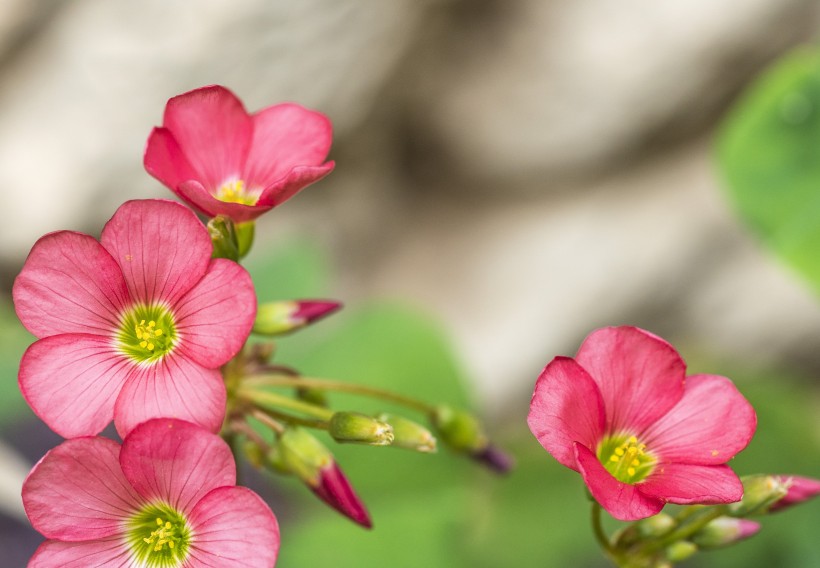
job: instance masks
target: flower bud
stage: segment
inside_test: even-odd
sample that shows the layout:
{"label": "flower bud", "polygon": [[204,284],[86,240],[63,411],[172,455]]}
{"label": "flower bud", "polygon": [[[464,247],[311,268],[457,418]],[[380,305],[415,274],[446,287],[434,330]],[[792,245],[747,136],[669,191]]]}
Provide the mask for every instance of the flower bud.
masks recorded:
{"label": "flower bud", "polygon": [[680,562],[689,558],[698,551],[698,547],[694,544],[687,541],[677,541],[668,546],[665,550],[665,555],[668,560],[673,563]]}
{"label": "flower bud", "polygon": [[417,423],[401,416],[385,413],[377,415],[377,419],[388,424],[392,427],[394,439],[391,446],[403,448],[426,453],[431,453],[436,451],[436,439],[429,430]]}
{"label": "flower bud", "polygon": [[209,220],[207,224],[207,229],[213,245],[212,258],[225,258],[236,261],[240,258],[235,227],[231,219],[223,216],[218,216]]}
{"label": "flower bud", "polygon": [[729,514],[734,517],[744,517],[756,514],[765,514],[771,505],[785,496],[788,491],[788,486],[779,477],[770,475],[752,475],[741,478],[744,489],[744,494],[741,501],[728,505]]}
{"label": "flower bud", "polygon": [[488,445],[488,441],[477,419],[470,413],[447,406],[440,406],[435,409],[431,417],[432,422],[442,440],[450,447],[455,450],[471,454],[484,450]]}
{"label": "flower bud", "polygon": [[357,523],[369,529],[372,525],[368,512],[337,464],[332,454],[322,443],[303,428],[293,427],[286,430],[279,438],[278,451],[280,455],[271,457],[279,460],[283,467],[297,476],[310,488],[312,492],[330,506]]}
{"label": "flower bud", "polygon": [[691,537],[692,542],[702,549],[709,549],[721,547],[731,544],[750,537],[757,533],[761,527],[759,523],[747,520],[724,516],[716,519],[710,522]]}
{"label": "flower bud", "polygon": [[338,442],[347,442],[382,446],[391,444],[395,438],[391,425],[370,416],[356,412],[336,412],[331,418],[328,425],[328,433]]}
{"label": "flower bud", "polygon": [[787,486],[787,494],[771,505],[768,510],[769,513],[779,511],[811,499],[820,494],[820,480],[809,478],[793,476],[782,476],[778,475],[777,478]]}
{"label": "flower bud", "polygon": [[472,458],[498,473],[505,473],[513,467],[513,460],[505,453],[498,448],[490,444],[480,425],[479,421],[470,413],[444,405],[436,408],[431,415],[431,421],[442,441],[454,450],[468,454]]}
{"label": "flower bud", "polygon": [[238,257],[241,258],[245,257],[249,252],[253,242],[255,234],[255,221],[248,221],[241,223],[236,223],[235,228],[238,252]]}
{"label": "flower bud", "polygon": [[294,331],[328,315],[340,309],[341,303],[331,301],[309,300],[296,300],[264,303],[258,306],[256,319],[254,323],[253,332],[262,335],[280,335]]}
{"label": "flower bud", "polygon": [[486,466],[495,472],[501,474],[507,474],[514,466],[514,459],[508,454],[492,444],[488,444],[484,449],[471,454],[472,458]]}
{"label": "flower bud", "polygon": [[655,538],[660,537],[668,533],[675,528],[677,521],[671,516],[664,513],[660,513],[642,520],[636,523],[636,528],[640,536],[646,538]]}

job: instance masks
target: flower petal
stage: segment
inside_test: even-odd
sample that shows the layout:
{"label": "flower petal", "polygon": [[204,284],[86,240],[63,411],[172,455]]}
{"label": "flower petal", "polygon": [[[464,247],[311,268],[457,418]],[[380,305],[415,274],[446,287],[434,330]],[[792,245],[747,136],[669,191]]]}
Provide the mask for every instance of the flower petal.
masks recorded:
{"label": "flower petal", "polygon": [[22,495],[26,512],[34,528],[47,537],[67,541],[77,541],[97,539],[119,534],[122,530],[122,523],[140,507],[140,499],[123,475],[119,462],[120,445],[105,438],[87,437],[66,441],[48,452],[33,469],[23,484]]}
{"label": "flower petal", "polygon": [[575,443],[576,459],[583,478],[595,500],[616,519],[624,521],[632,521],[642,519],[657,514],[664,506],[664,501],[643,494],[636,485],[631,485],[623,483],[614,478],[603,466],[593,452],[585,446]]}
{"label": "flower petal", "polygon": [[262,192],[257,203],[257,207],[267,206],[274,207],[280,205],[307,186],[320,180],[330,173],[335,168],[335,162],[331,161],[319,166],[298,166],[289,171],[286,175],[265,188]]}
{"label": "flower petal", "polygon": [[329,152],[332,140],[332,126],[329,119],[321,113],[307,109],[297,104],[286,103],[269,107],[252,115],[253,137],[243,175],[246,185],[250,187],[265,187],[277,181],[297,166],[320,166]]}
{"label": "flower petal", "polygon": [[199,182],[195,180],[190,180],[179,185],[177,193],[188,203],[211,218],[220,215],[228,217],[237,223],[247,222],[254,219],[273,208],[272,204],[264,206],[258,204],[252,206],[238,203],[221,201],[212,194]]}
{"label": "flower petal", "polygon": [[724,465],[696,465],[673,463],[658,464],[656,471],[636,486],[646,495],[677,504],[721,504],[739,501],[743,495],[743,486],[739,479],[729,467]]}
{"label": "flower petal", "polygon": [[168,417],[190,421],[214,432],[218,431],[224,419],[226,404],[226,391],[220,372],[215,369],[206,369],[176,353],[165,357],[154,365],[139,368],[124,385],[117,399],[114,409],[114,420],[118,432],[123,438],[140,423],[153,418]]}
{"label": "flower petal", "polygon": [[586,370],[599,386],[605,406],[608,432],[626,431],[633,434],[639,432],[669,411],[682,398],[685,373],[685,364],[673,347],[661,338],[638,328],[624,326],[599,329],[590,334],[581,346],[575,359]]}
{"label": "flower petal", "polygon": [[240,100],[229,90],[220,86],[207,86],[169,99],[165,109],[163,125],[172,133],[193,169],[199,173],[199,180],[210,190],[214,190],[230,179],[238,179],[247,157],[253,131],[252,120],[245,110]]}
{"label": "flower petal", "polygon": [[139,495],[147,501],[160,500],[188,515],[207,493],[216,488],[235,485],[236,471],[233,455],[227,444],[218,436],[192,423],[174,419],[154,419],[140,424],[125,438],[120,455],[120,464],[126,477]]}
{"label": "flower petal", "polygon": [[172,305],[204,276],[210,259],[212,247],[207,230],[192,211],[180,203],[164,200],[137,200],[127,202],[118,209],[102,231],[101,242],[119,264],[134,300],[148,304],[162,302]]}
{"label": "flower petal", "polygon": [[605,422],[603,402],[597,385],[585,370],[572,359],[564,357],[557,357],[546,366],[537,380],[530,407],[528,422],[531,431],[546,450],[562,464],[577,471],[577,467],[573,442],[579,442],[585,446],[595,448],[602,435]]}
{"label": "flower petal", "polygon": [[117,327],[122,309],[131,301],[120,268],[108,252],[92,237],[77,232],[61,231],[46,235],[36,242],[14,284],[13,297],[16,311],[24,326],[38,338],[65,333],[110,333]]}
{"label": "flower petal", "polygon": [[754,409],[728,378],[714,375],[694,375],[687,378],[683,396],[677,405],[644,432],[642,439],[651,452],[659,456],[662,461],[667,462],[709,465],[723,464],[748,445],[756,429],[756,415]]}
{"label": "flower petal", "polygon": [[178,331],[181,337],[180,348],[186,357],[208,368],[215,368],[227,362],[242,348],[252,329],[256,314],[256,297],[252,280],[246,270],[236,263],[225,259],[213,259],[206,274],[178,303],[175,310]]}
{"label": "flower petal", "polygon": [[270,568],[275,564],[279,548],[280,538],[277,520],[267,504],[254,492],[244,487],[224,487],[215,489],[202,498],[194,508],[189,517],[195,537],[190,550],[192,568],[219,566],[230,566],[254,568]]}
{"label": "flower petal", "polygon": [[158,127],[153,129],[149,137],[144,154],[144,167],[148,173],[176,193],[178,184],[188,180],[195,179],[199,176],[192,168],[175,138],[167,128]]}
{"label": "flower petal", "polygon": [[143,566],[131,557],[131,553],[120,537],[82,542],[63,542],[55,540],[49,540],[41,544],[28,564],[28,568],[85,568],[92,567],[119,568],[138,568]]}
{"label": "flower petal", "polygon": [[95,435],[111,422],[116,398],[133,367],[126,359],[112,347],[110,340],[95,335],[65,334],[45,338],[37,341],[29,347],[22,357],[18,379],[22,394],[32,409],[53,431],[66,438]]}

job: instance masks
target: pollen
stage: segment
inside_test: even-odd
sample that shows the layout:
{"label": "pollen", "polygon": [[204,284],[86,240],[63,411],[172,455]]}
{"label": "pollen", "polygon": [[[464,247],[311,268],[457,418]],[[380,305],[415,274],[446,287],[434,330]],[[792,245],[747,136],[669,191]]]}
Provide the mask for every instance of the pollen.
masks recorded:
{"label": "pollen", "polygon": [[255,205],[259,198],[259,196],[256,192],[250,191],[246,187],[244,180],[240,179],[236,179],[224,182],[215,192],[215,197],[221,201],[231,203],[236,203],[244,205]]}
{"label": "pollen", "polygon": [[160,304],[153,305],[136,305],[122,315],[121,326],[117,336],[119,349],[125,354],[137,362],[151,362],[155,361],[172,351],[177,343],[178,337],[175,324],[175,319],[170,309]]}
{"label": "pollen", "polygon": [[145,543],[152,546],[152,552],[161,552],[166,545],[170,550],[175,548],[175,541],[179,539],[173,524],[158,517],[155,522],[158,528],[152,531],[149,536],[142,539]]}
{"label": "pollen", "polygon": [[633,484],[642,480],[651,473],[657,460],[646,449],[646,444],[640,442],[636,436],[619,435],[605,438],[599,446],[597,454],[599,459],[609,473],[621,482]]}

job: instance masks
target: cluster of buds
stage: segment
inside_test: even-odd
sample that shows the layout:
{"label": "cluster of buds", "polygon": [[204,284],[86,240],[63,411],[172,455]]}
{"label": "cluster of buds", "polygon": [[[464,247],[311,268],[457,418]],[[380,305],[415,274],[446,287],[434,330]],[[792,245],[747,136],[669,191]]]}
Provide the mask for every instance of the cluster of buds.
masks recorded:
{"label": "cluster of buds", "polygon": [[742,478],[744,493],[742,500],[726,505],[696,505],[680,508],[676,514],[661,513],[635,522],[620,530],[606,548],[608,556],[619,566],[639,568],[663,568],[688,559],[699,551],[707,551],[734,545],[757,534],[763,526],[757,519],[802,503],[820,494],[820,480],[802,477],[777,475],[751,475]]}
{"label": "cluster of buds", "polygon": [[[361,525],[371,527],[370,515],[326,447],[309,430],[326,430],[336,442],[396,446],[422,452],[436,451],[432,432],[403,416],[331,410],[327,393],[341,390],[405,405],[428,414],[445,442],[502,470],[509,462],[488,444],[475,419],[387,391],[335,381],[305,378],[292,368],[270,362],[275,348],[268,338],[292,333],[340,309],[339,302],[323,300],[258,302],[250,274],[239,264],[253,246],[256,219],[331,172],[335,163],[326,160],[333,135],[328,117],[295,104],[279,104],[250,115],[236,96],[223,87],[211,85],[170,99],[162,123],[150,133],[144,157],[145,169],[188,204],[162,200],[128,201],[117,210],[98,239],[65,230],[43,236],[34,246],[13,288],[15,308],[22,323],[38,339],[21,358],[19,386],[30,407],[51,429],[68,439],[37,464],[23,486],[23,502],[34,527],[47,538],[30,562],[31,567],[140,565],[197,568],[207,566],[274,566],[279,548],[279,528],[273,512],[254,492],[237,485],[235,458],[241,450],[257,466],[298,477],[323,501]],[[123,445],[98,435],[113,420]],[[247,342],[251,334],[266,340]],[[204,226],[196,212],[209,219]]]}

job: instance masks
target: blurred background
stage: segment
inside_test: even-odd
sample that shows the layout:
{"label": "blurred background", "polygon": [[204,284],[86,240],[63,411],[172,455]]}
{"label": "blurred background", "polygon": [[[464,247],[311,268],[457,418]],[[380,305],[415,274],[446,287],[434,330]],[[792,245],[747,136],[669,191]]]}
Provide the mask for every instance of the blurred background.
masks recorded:
{"label": "blurred background", "polygon": [[[761,243],[736,214],[718,173],[714,136],[740,95],[762,70],[794,47],[817,40],[820,12],[815,0],[632,0],[395,0],[384,4],[367,0],[140,2],[1,0],[0,5],[0,351],[0,544],[4,566],[23,566],[41,540],[23,515],[18,490],[30,466],[60,440],[36,420],[19,395],[15,378],[20,356],[32,339],[17,323],[10,300],[11,285],[34,241],[45,232],[69,228],[95,234],[124,199],[172,196],[142,169],[142,151],[151,127],[160,124],[166,99],[198,86],[217,83],[233,89],[251,112],[280,101],[295,101],[330,115],[335,127],[335,172],[259,221],[255,249],[248,261],[261,300],[332,296],[347,304],[342,314],[282,342],[276,356],[309,374],[376,384],[427,398],[471,406],[485,418],[493,438],[516,456],[519,468],[500,479],[444,451],[433,457],[359,447],[339,447],[338,459],[369,506],[376,528],[368,533],[316,503],[294,479],[256,480],[279,517],[283,541],[279,567],[605,567],[591,535],[581,479],[546,455],[527,429],[525,419],[535,378],[553,355],[573,355],[586,333],[603,325],[633,324],[650,330],[676,345],[693,371],[729,375],[759,410],[758,436],[732,464],[740,474],[766,472],[820,476],[820,299],[800,276]],[[742,546],[697,556],[687,566],[820,566],[820,503],[765,519],[762,533]]]}

